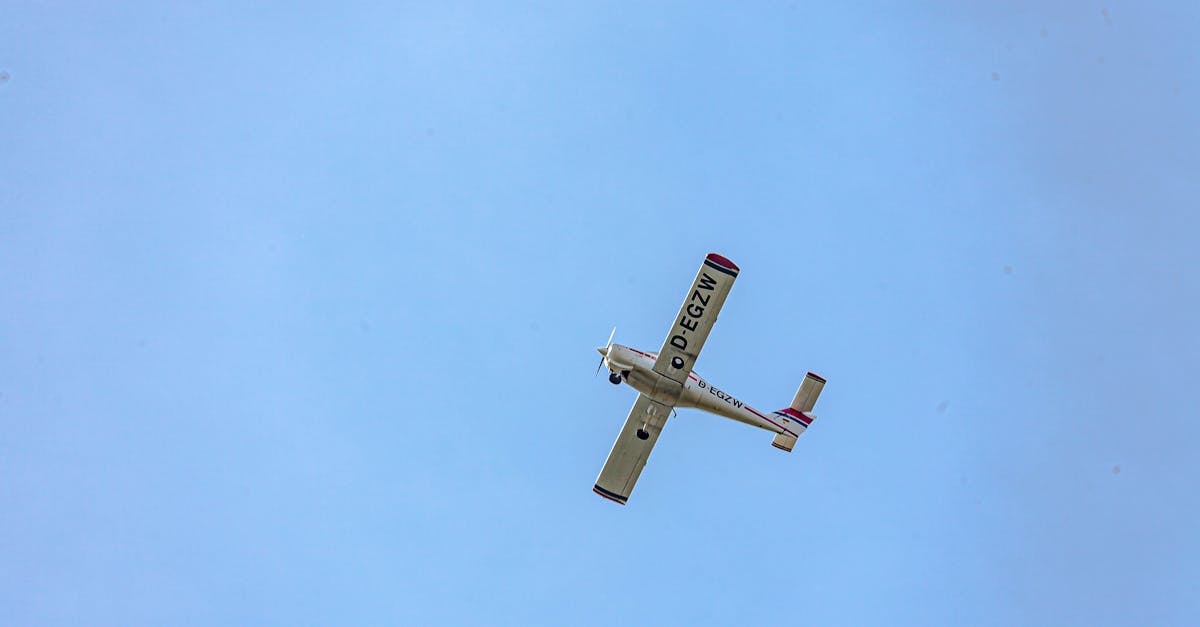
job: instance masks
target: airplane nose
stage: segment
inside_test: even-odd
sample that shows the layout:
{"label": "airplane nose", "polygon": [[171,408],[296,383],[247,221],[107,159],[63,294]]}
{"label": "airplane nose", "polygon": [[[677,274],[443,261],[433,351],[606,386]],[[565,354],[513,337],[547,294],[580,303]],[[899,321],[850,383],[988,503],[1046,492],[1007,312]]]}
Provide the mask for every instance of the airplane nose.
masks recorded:
{"label": "airplane nose", "polygon": [[607,356],[608,348],[609,347],[597,347],[597,351],[602,355]]}

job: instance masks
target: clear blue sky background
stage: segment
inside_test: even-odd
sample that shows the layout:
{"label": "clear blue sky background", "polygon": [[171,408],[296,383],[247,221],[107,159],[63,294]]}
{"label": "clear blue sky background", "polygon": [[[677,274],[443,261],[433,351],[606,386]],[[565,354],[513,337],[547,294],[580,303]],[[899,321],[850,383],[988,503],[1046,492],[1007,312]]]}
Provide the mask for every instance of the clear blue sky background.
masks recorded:
{"label": "clear blue sky background", "polygon": [[[1196,624],[1200,617],[1200,506],[1196,388],[1200,283],[1200,6],[1196,2],[756,3],[743,5],[503,3],[14,3],[0,9],[0,624],[81,624]],[[706,377],[763,410],[786,406],[807,369],[829,377],[814,426],[789,456],[770,447],[770,434],[689,410],[668,425],[627,508],[600,499],[590,489],[635,395],[593,376],[598,346],[618,324],[618,342],[656,350],[705,252],[727,254],[743,271],[697,366]]]}

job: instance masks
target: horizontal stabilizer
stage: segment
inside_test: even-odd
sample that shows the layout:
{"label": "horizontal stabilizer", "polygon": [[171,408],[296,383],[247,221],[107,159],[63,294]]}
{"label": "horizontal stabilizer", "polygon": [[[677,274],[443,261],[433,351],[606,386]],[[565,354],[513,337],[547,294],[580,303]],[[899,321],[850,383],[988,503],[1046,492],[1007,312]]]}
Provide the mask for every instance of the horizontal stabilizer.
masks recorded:
{"label": "horizontal stabilizer", "polygon": [[779,433],[773,438],[772,445],[786,452],[791,452],[798,439],[798,436],[785,433]]}
{"label": "horizontal stabilizer", "polygon": [[814,407],[826,381],[825,379],[809,371],[799,388],[790,408],[802,413],[811,411]]}

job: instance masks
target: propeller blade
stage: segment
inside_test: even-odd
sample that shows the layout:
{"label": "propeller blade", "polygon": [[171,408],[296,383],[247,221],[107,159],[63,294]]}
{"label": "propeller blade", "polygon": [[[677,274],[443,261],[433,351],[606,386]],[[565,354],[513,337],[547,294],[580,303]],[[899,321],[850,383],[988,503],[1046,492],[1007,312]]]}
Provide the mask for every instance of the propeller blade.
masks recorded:
{"label": "propeller blade", "polygon": [[597,376],[604,364],[608,352],[611,347],[616,329],[615,325],[612,331],[603,351],[602,352],[602,356],[597,368],[594,376]]}

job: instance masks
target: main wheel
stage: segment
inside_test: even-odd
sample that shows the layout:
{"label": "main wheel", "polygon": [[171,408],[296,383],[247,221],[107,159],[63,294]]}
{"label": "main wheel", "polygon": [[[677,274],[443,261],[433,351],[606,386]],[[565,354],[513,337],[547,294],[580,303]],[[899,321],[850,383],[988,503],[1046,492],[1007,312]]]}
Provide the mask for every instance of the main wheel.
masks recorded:
{"label": "main wheel", "polygon": [[636,433],[636,436],[641,440],[647,440],[649,437],[649,433],[643,429],[639,428]]}
{"label": "main wheel", "polygon": [[611,373],[608,378],[611,383],[615,385],[620,384],[622,380],[620,375],[616,373]]}

